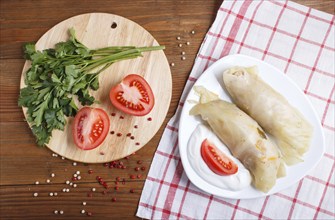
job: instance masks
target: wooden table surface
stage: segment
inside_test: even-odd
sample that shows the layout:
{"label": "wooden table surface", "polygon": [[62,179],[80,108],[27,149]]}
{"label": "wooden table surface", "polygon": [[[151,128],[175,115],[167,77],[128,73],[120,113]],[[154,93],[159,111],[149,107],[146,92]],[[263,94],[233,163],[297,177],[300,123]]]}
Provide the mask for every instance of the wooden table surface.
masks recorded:
{"label": "wooden table surface", "polygon": [[[13,219],[17,218],[38,219],[57,218],[78,219],[86,216],[80,213],[82,209],[92,213],[92,218],[102,219],[103,217],[113,219],[134,218],[146,175],[165,126],[174,113],[188,75],[192,67],[195,56],[206,33],[216,16],[216,12],[222,1],[213,0],[173,1],[161,0],[157,1],[143,0],[139,1],[127,0],[120,1],[94,0],[77,1],[57,0],[42,0],[38,1],[28,0],[1,0],[0,13],[0,60],[0,147],[0,219]],[[166,118],[163,125],[153,139],[134,155],[122,161],[127,169],[110,169],[102,164],[78,164],[74,167],[72,161],[52,156],[52,152],[46,148],[40,148],[36,146],[34,138],[24,118],[21,108],[17,104],[21,72],[24,62],[22,50],[23,43],[36,41],[49,29],[59,22],[75,15],[91,12],[104,12],[120,15],[135,21],[149,31],[161,45],[167,46],[165,52],[170,63],[174,61],[175,65],[172,69],[173,87],[171,104]],[[334,14],[334,0],[295,0],[296,2],[330,13]],[[184,49],[187,59],[182,62],[176,38],[178,35],[192,43]],[[75,182],[78,186],[74,188],[63,183],[71,178],[75,171],[80,171],[82,179]],[[96,176],[100,176],[112,187],[105,196],[102,192],[105,189],[96,182]],[[119,190],[114,189],[116,177],[125,178],[125,184],[118,183]],[[128,177],[132,174],[142,174],[141,178],[134,180]],[[146,171],[135,172],[134,167],[146,167]],[[55,215],[54,210],[64,210],[64,215]],[[69,188],[71,192],[65,193],[61,192],[63,188]],[[57,192],[58,196],[49,196],[50,192]],[[88,175],[88,169],[92,169],[93,173]],[[38,192],[38,197],[33,197],[34,192]],[[193,35],[189,35],[192,30],[197,32]],[[91,192],[91,188],[96,188],[96,192]],[[50,184],[45,183],[47,179],[51,180]],[[83,201],[87,202],[86,206],[81,205]],[[55,173],[55,177],[50,177],[51,173]],[[39,181],[40,185],[35,185],[35,181]],[[140,159],[143,164],[136,164]],[[130,189],[134,189],[134,193],[130,193]],[[111,201],[114,196],[116,201]]]}

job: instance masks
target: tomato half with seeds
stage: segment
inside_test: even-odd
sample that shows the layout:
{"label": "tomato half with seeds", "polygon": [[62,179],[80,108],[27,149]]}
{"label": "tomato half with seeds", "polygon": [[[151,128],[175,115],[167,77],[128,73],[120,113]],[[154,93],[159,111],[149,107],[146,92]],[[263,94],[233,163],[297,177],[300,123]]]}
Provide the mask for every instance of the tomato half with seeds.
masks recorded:
{"label": "tomato half with seeds", "polygon": [[87,107],[83,107],[83,108],[79,110],[75,116],[72,128],[72,133],[74,141],[78,148],[85,150],[90,150],[95,148],[99,146],[105,139],[108,133],[110,125],[110,121],[108,116],[106,112],[102,109],[98,108]]}
{"label": "tomato half with seeds", "polygon": [[222,176],[224,175],[228,175],[235,174],[238,170],[238,166],[228,157],[213,144],[211,143],[206,139],[202,142],[201,147],[201,155],[203,159],[209,168],[215,173]]}
{"label": "tomato half with seeds", "polygon": [[151,88],[147,81],[143,77],[139,75],[134,74],[130,74],[125,77],[122,81],[110,90],[110,99],[113,105],[118,109],[125,113],[130,114],[136,116],[142,116],[146,115],[151,111],[153,107],[155,102],[153,93]]}

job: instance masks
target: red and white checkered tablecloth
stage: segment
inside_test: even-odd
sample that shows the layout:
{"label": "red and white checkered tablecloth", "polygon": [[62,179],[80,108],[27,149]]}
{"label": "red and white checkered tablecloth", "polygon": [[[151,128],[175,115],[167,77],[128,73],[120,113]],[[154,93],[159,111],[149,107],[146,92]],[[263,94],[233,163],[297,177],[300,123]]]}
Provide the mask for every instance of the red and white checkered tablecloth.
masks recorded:
{"label": "red and white checkered tablecloth", "polygon": [[[335,158],[334,153],[335,121],[334,117],[335,97],[334,99],[335,81],[334,65],[335,55],[334,16],[288,1],[229,1],[225,0],[218,11],[216,19],[205,37],[188,80],[175,115],[168,123],[156,152],[140,199],[137,216],[149,219],[335,219],[335,204],[334,200],[335,190],[334,176]],[[273,65],[286,73],[288,77],[294,80],[312,103],[317,112],[324,130],[326,143],[326,152],[317,167],[298,183],[276,194],[262,198],[246,200],[240,200],[226,199],[208,194],[195,187],[189,180],[184,172],[179,153],[178,144],[178,127],[180,114],[187,95],[195,81],[204,71],[208,67],[221,57],[237,53],[243,54],[261,59]]]}

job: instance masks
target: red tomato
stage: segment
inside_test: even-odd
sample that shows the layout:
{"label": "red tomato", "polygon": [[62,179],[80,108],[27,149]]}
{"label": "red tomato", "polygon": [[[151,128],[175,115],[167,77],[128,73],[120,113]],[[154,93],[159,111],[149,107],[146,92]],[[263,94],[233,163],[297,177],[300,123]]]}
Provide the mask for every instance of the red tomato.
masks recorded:
{"label": "red tomato", "polygon": [[74,119],[72,130],[72,134],[74,139],[74,143],[81,149],[86,150],[90,150],[95,148],[99,146],[103,142],[107,135],[109,130],[110,125],[110,121],[108,116],[106,112],[100,108],[82,107],[76,115]]}
{"label": "red tomato", "polygon": [[150,86],[144,78],[138,75],[134,74],[130,74],[125,77],[120,83],[111,89],[110,94],[110,99],[113,105],[118,109],[128,114],[138,116],[142,116],[146,115],[150,112],[154,105],[154,96]]}
{"label": "red tomato", "polygon": [[238,167],[233,161],[217,148],[214,144],[211,143],[206,139],[202,142],[201,147],[201,155],[203,159],[211,170],[215,173],[219,175],[229,175],[234,174],[238,171]]}

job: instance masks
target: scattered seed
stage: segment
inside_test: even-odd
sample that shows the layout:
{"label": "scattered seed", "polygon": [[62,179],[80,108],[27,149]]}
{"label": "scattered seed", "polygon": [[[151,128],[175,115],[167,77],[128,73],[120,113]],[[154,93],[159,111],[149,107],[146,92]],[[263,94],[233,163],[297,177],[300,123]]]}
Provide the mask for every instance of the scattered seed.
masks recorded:
{"label": "scattered seed", "polygon": [[49,196],[53,196],[53,193],[49,193]]}
{"label": "scattered seed", "polygon": [[73,174],[73,177],[77,177],[78,175],[77,174]]}
{"label": "scattered seed", "polygon": [[120,188],[117,186],[115,186],[115,190],[118,190]]}
{"label": "scattered seed", "polygon": [[185,55],[186,54],[183,50],[181,53],[181,55]]}
{"label": "scattered seed", "polygon": [[183,60],[186,60],[186,57],[184,56],[180,58]]}
{"label": "scattered seed", "polygon": [[177,36],[176,39],[179,40],[182,38],[179,36]]}
{"label": "scattered seed", "polygon": [[134,189],[130,189],[130,193],[134,193]]}
{"label": "scattered seed", "polygon": [[81,210],[81,213],[84,214],[85,212],[85,210]]}
{"label": "scattered seed", "polygon": [[92,197],[94,195],[92,193],[88,193],[87,195],[88,197]]}
{"label": "scattered seed", "polygon": [[143,176],[140,174],[138,174],[137,177],[139,179]]}
{"label": "scattered seed", "polygon": [[174,66],[175,66],[175,63],[172,63],[169,65]]}
{"label": "scattered seed", "polygon": [[48,179],[47,178],[46,183],[50,183],[50,180]]}
{"label": "scattered seed", "polygon": [[38,193],[36,192],[32,195],[35,197],[39,196],[38,195]]}
{"label": "scattered seed", "polygon": [[62,160],[66,159],[64,158],[66,157],[61,157]]}
{"label": "scattered seed", "polygon": [[36,181],[35,184],[38,185],[39,185],[39,181]]}
{"label": "scattered seed", "polygon": [[141,168],[142,172],[143,171],[147,168],[143,166]]}
{"label": "scattered seed", "polygon": [[135,171],[139,171],[141,169],[139,167],[135,167],[134,169]]}
{"label": "scattered seed", "polygon": [[177,45],[180,47],[182,47],[182,44]]}
{"label": "scattered seed", "polygon": [[192,29],[191,34],[195,34],[195,31],[193,30]]}
{"label": "scattered seed", "polygon": [[76,188],[77,186],[77,184],[73,184],[73,187]]}
{"label": "scattered seed", "polygon": [[86,206],[87,203],[86,202],[82,202],[82,205],[85,206]]}
{"label": "scattered seed", "polygon": [[187,40],[186,45],[190,45],[190,41],[189,43]]}
{"label": "scattered seed", "polygon": [[105,189],[102,193],[104,195],[106,195],[108,193]]}
{"label": "scattered seed", "polygon": [[58,210],[54,210],[54,214],[58,214]]}
{"label": "scattered seed", "polygon": [[75,162],[73,162],[73,166],[77,166],[77,163]]}
{"label": "scattered seed", "polygon": [[66,189],[66,192],[70,192],[70,189]]}
{"label": "scattered seed", "polygon": [[59,194],[56,192],[54,192],[54,196],[57,196]]}
{"label": "scattered seed", "polygon": [[64,183],[69,184],[71,182],[68,180]]}
{"label": "scattered seed", "polygon": [[143,161],[139,160],[138,159],[137,164],[142,164]]}
{"label": "scattered seed", "polygon": [[79,175],[80,173],[80,171],[76,171],[76,174]]}
{"label": "scattered seed", "polygon": [[51,173],[51,177],[55,177],[55,174],[53,173]]}
{"label": "scattered seed", "polygon": [[132,179],[135,179],[137,177],[134,175],[130,175],[131,180]]}
{"label": "scattered seed", "polygon": [[65,211],[61,210],[59,212],[61,215],[65,213],[63,212]]}
{"label": "scattered seed", "polygon": [[77,179],[80,180],[81,178],[81,176],[78,176]]}
{"label": "scattered seed", "polygon": [[92,213],[91,212],[87,212],[87,216],[92,216]]}
{"label": "scattered seed", "polygon": [[66,192],[66,189],[64,187],[62,191],[65,192]]}
{"label": "scattered seed", "polygon": [[94,171],[90,169],[89,171],[88,169],[88,174],[92,174],[93,172]]}
{"label": "scattered seed", "polygon": [[72,180],[72,181],[76,181],[77,179],[77,177],[73,177]]}
{"label": "scattered seed", "polygon": [[114,196],[112,199],[112,202],[116,202],[116,198]]}
{"label": "scattered seed", "polygon": [[92,188],[92,191],[95,192],[96,190],[96,188]]}

